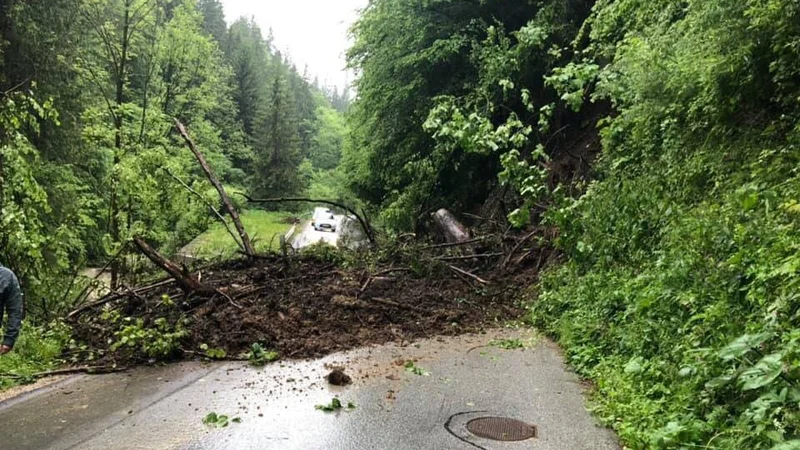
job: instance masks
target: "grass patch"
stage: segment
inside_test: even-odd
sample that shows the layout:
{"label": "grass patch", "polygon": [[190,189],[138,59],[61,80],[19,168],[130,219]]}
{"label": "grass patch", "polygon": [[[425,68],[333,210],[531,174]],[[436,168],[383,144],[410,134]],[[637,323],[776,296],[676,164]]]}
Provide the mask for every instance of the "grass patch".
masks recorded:
{"label": "grass patch", "polygon": [[[241,214],[242,222],[255,247],[256,251],[263,252],[279,249],[280,236],[286,233],[292,225],[289,220],[297,215],[292,213],[284,212],[275,212],[259,210],[248,210]],[[183,253],[189,253],[202,258],[232,257],[239,249],[236,243],[221,223],[215,223],[207,231],[196,238],[183,249]],[[232,224],[230,229],[234,229]]]}
{"label": "grass patch", "polygon": [[32,375],[54,369],[62,363],[61,359],[62,351],[69,339],[69,329],[64,326],[56,326],[46,329],[38,327],[24,326],[13,351],[0,357],[0,391],[4,390],[16,385],[34,381]]}

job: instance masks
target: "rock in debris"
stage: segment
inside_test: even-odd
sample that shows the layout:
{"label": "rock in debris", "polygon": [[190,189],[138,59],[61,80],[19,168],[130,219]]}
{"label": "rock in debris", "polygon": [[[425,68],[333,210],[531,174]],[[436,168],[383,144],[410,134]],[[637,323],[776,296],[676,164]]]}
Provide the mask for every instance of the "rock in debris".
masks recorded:
{"label": "rock in debris", "polygon": [[343,368],[335,368],[324,378],[332,385],[339,386],[343,386],[351,384],[353,379],[345,373]]}

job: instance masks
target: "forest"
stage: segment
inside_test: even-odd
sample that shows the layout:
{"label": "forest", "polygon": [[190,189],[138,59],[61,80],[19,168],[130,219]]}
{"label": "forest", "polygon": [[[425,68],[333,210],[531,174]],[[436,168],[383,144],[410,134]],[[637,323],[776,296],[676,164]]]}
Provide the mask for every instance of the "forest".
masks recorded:
{"label": "forest", "polygon": [[[439,272],[404,252],[409,238],[437,246],[434,213],[446,207],[472,230],[501,230],[481,257],[513,238],[513,252],[532,244],[541,254],[533,278],[510,278],[526,305],[525,321],[562,345],[569,366],[592,384],[591,409],[596,416],[615,431],[627,449],[800,449],[800,3],[792,0],[371,0],[352,27],[347,63],[358,77],[344,93],[318,84],[271,45],[272,36],[244,18],[227,25],[218,0],[58,0],[29,2],[4,0],[0,22],[0,263],[15,270],[24,284],[31,322],[28,333],[48,342],[66,331],[58,318],[74,307],[69,301],[77,268],[106,262],[138,234],[169,255],[214,222],[206,204],[177,184],[181,179],[215,203],[216,195],[173,127],[174,117],[185,123],[228,189],[259,197],[308,196],[346,202],[370,217],[378,233],[374,259],[410,266],[420,276]],[[330,262],[354,261],[317,249]]]}
{"label": "forest", "polygon": [[[220,1],[124,0],[120,1],[3,1],[0,23],[0,83],[2,87],[0,177],[0,259],[24,280],[30,314],[58,317],[78,268],[102,264],[136,234],[141,234],[170,254],[207,228],[212,218],[205,203],[216,201],[216,194],[173,126],[175,117],[187,126],[224,185],[262,197],[293,195],[320,188],[318,180],[338,163],[345,134],[342,115],[350,95],[321,85],[274,48],[269,30],[261,30],[251,19],[240,19],[227,26]],[[192,186],[205,200],[182,188],[181,182]]]}

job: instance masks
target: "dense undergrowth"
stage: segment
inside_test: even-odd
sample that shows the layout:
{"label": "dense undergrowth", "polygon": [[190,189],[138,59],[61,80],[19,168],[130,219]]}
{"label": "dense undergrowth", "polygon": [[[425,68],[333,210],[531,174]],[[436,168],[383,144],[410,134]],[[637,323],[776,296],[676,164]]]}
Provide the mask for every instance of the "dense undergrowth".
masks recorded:
{"label": "dense undergrowth", "polygon": [[798,121],[800,34],[800,4],[789,1],[641,2],[600,2],[591,21],[591,51],[613,61],[598,73],[595,97],[612,100],[619,114],[601,124],[604,151],[597,166],[598,177],[578,200],[563,200],[546,219],[560,228],[559,246],[567,262],[548,272],[537,290],[538,300],[532,307],[534,322],[558,338],[565,348],[571,365],[596,383],[594,410],[631,448],[800,449],[800,371],[800,125]]}
{"label": "dense undergrowth", "polygon": [[0,391],[19,384],[35,380],[35,374],[54,369],[63,363],[66,356],[63,351],[70,339],[71,330],[61,323],[53,323],[46,327],[25,327],[22,332],[13,352],[7,354],[0,357]]}

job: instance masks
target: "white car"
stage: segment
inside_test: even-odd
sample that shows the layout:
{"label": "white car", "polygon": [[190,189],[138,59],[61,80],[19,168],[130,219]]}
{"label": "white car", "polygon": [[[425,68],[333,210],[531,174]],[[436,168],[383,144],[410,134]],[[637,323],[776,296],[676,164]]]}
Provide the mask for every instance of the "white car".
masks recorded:
{"label": "white car", "polygon": [[333,213],[330,209],[322,208],[315,208],[314,215],[312,219],[312,224],[313,228],[317,231],[327,231],[336,232],[337,222]]}

